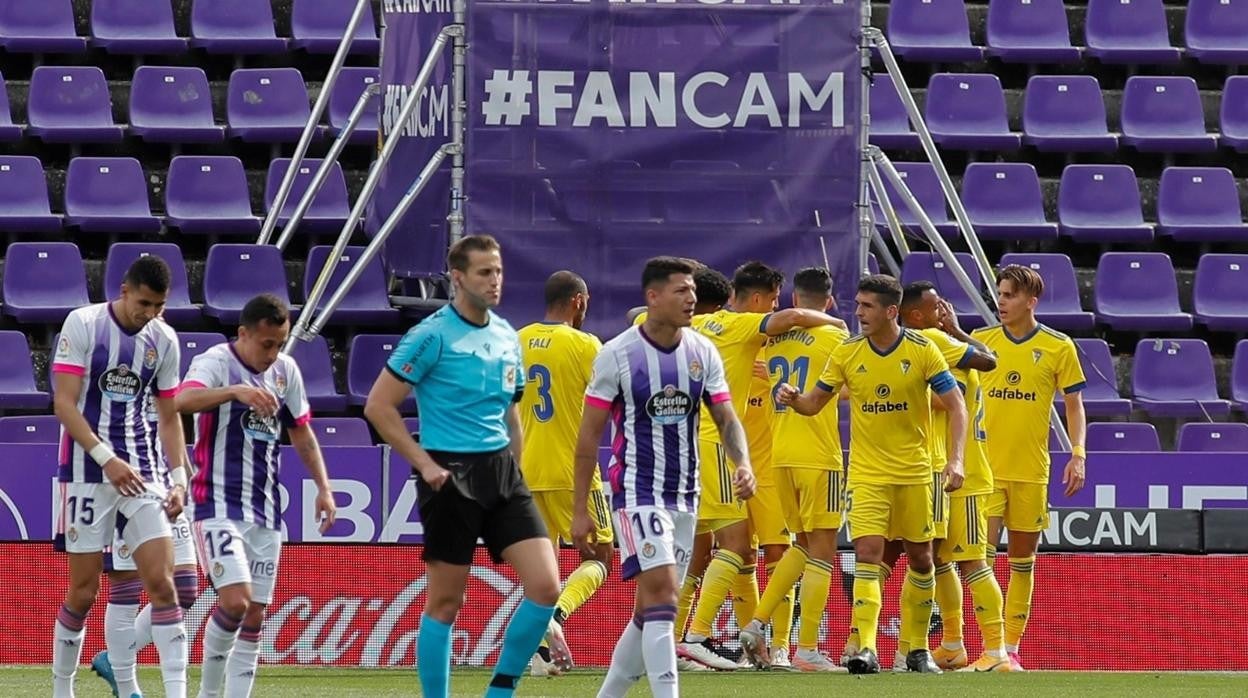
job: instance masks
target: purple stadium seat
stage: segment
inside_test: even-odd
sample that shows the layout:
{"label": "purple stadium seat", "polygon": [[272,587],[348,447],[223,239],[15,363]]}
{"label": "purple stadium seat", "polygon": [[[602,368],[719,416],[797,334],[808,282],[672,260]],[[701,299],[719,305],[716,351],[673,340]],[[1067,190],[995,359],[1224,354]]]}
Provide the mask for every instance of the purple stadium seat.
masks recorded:
{"label": "purple stadium seat", "polygon": [[173,9],[170,0],[94,0],[91,4],[91,22],[92,44],[110,53],[147,55],[184,53],[186,49],[186,39],[177,36],[175,31]]}
{"label": "purple stadium seat", "polygon": [[273,245],[219,244],[211,247],[207,256],[204,272],[204,314],[217,319],[224,325],[231,326],[237,324],[242,308],[253,296],[266,292],[273,293],[289,305],[286,277],[280,251]]}
{"label": "purple stadium seat", "polygon": [[962,199],[978,237],[987,240],[1056,240],[1058,232],[1057,224],[1046,222],[1039,179],[1033,165],[1026,163],[971,163],[965,170],[961,191]]}
{"label": "purple stadium seat", "polygon": [[1127,64],[1174,63],[1180,61],[1180,50],[1170,45],[1163,0],[1089,0],[1086,15],[1085,37],[1087,54],[1105,63]]}
{"label": "purple stadium seat", "polygon": [[228,341],[224,334],[216,332],[177,332],[180,346],[180,375],[185,376],[193,359],[214,346]]}
{"label": "purple stadium seat", "polygon": [[869,136],[871,143],[882,148],[902,150],[918,150],[921,146],[918,135],[913,130],[903,104],[890,75],[882,72],[874,76],[869,95],[869,106],[871,125]]}
{"label": "purple stadium seat", "polygon": [[113,122],[110,93],[102,70],[97,67],[75,67],[41,66],[34,69],[31,80],[28,106],[29,134],[46,142],[69,143],[104,143],[121,141],[124,129]]}
{"label": "purple stadium seat", "polygon": [[337,391],[334,382],[331,358],[328,346],[323,336],[316,336],[310,341],[297,341],[289,353],[300,366],[312,410],[316,413],[340,413],[347,408],[347,399]]}
{"label": "purple stadium seat", "polygon": [[[403,335],[359,334],[352,339],[349,352],[347,372],[348,400],[351,405],[363,405],[373,385]],[[406,414],[414,414],[416,406],[414,398],[410,396],[402,403],[400,410]]]}
{"label": "purple stadium seat", "polygon": [[346,446],[371,446],[373,443],[368,424],[364,419],[356,417],[313,417],[310,424],[321,447]]}
{"label": "purple stadium seat", "polygon": [[42,163],[34,156],[4,155],[0,157],[0,231],[11,232],[52,232],[61,230],[61,218],[51,213],[47,186]]}
{"label": "purple stadium seat", "polygon": [[1094,452],[1155,452],[1161,450],[1158,434],[1153,424],[1141,422],[1100,422],[1087,424],[1086,450]]}
{"label": "purple stadium seat", "polygon": [[29,415],[27,416],[16,416],[0,417],[0,443],[49,444],[57,444],[60,437],[60,421],[53,415]]}
{"label": "purple stadium seat", "polygon": [[200,320],[202,316],[200,309],[190,302],[188,277],[181,249],[175,243],[142,243],[114,243],[109,249],[105,265],[104,282],[104,292],[107,299],[111,300],[119,297],[125,272],[134,261],[142,256],[152,255],[160,257],[169,265],[171,272],[171,286],[163,315],[170,324],[190,323]]}
{"label": "purple stadium seat", "polygon": [[987,19],[987,54],[1008,63],[1050,64],[1077,63],[1080,59],[1080,51],[1072,46],[1063,0],[997,0],[989,3]]}
{"label": "purple stadium seat", "polygon": [[1188,55],[1205,64],[1248,65],[1248,6],[1241,0],[1188,0],[1186,9],[1185,36]]}
{"label": "purple stadium seat", "polygon": [[[955,239],[960,235],[956,222],[952,220],[947,210],[946,201],[933,165],[927,162],[896,162],[895,166],[906,185],[942,236],[948,239]],[[902,225],[918,231],[918,219],[902,201],[888,180],[884,179],[886,190]],[[876,223],[882,230],[887,224],[877,204],[876,213]]]}
{"label": "purple stadium seat", "polygon": [[1095,277],[1094,300],[1097,320],[1115,330],[1138,331],[1186,331],[1192,328],[1192,316],[1180,311],[1176,274],[1169,255],[1158,252],[1107,252],[1100,256]]}
{"label": "purple stadium seat", "polygon": [[21,331],[0,331],[0,354],[10,358],[0,363],[0,409],[36,409],[45,408],[49,405],[50,397],[47,393],[37,390],[34,379],[34,371],[30,359],[31,351],[25,336]]}
{"label": "purple stadium seat", "polygon": [[[1130,401],[1121,397],[1117,385],[1117,376],[1113,359],[1108,345],[1103,339],[1093,338],[1074,338],[1080,363],[1085,375],[1087,385],[1082,392],[1082,399],[1087,414],[1096,417],[1107,417],[1128,416],[1132,409]],[[1063,397],[1060,390],[1054,395],[1054,401],[1062,412]]]}
{"label": "purple stadium seat", "polygon": [[1093,329],[1095,322],[1092,313],[1083,311],[1080,301],[1078,283],[1072,262],[1067,255],[1058,253],[1037,253],[1019,254],[1005,254],[1000,261],[1000,265],[1017,264],[1032,269],[1040,275],[1044,282],[1044,291],[1037,308],[1037,315],[1040,322],[1060,330],[1071,332],[1085,332]]}
{"label": "purple stadium seat", "polygon": [[[336,136],[346,124],[350,115],[360,96],[368,86],[380,82],[380,68],[366,67],[345,67],[342,71],[334,85],[327,111],[331,133]],[[353,132],[348,142],[366,144],[376,142],[379,130],[380,95],[372,97],[360,123]]]}
{"label": "purple stadium seat", "polygon": [[67,242],[10,243],[5,253],[3,283],[3,313],[23,323],[60,323],[73,310],[89,303],[83,259],[76,244]]}
{"label": "purple stadium seat", "polygon": [[1181,452],[1248,452],[1248,424],[1234,423],[1190,422],[1182,425],[1179,430],[1177,448]]}
{"label": "purple stadium seat", "polygon": [[[330,325],[386,325],[399,321],[399,311],[390,306],[387,289],[388,283],[380,257],[375,257],[338,307],[328,320]],[[341,286],[346,275],[360,257],[365,248],[356,246],[348,246],[344,251],[318,308],[318,312],[333,293]],[[306,299],[328,258],[332,246],[315,246],[310,251],[306,261],[303,285],[303,294]]]}
{"label": "purple stadium seat", "polygon": [[[291,47],[305,50],[310,53],[334,53],[338,48],[356,3],[348,1],[328,2],[321,0],[294,0],[291,12]],[[377,55],[381,44],[377,36],[373,11],[370,3],[350,45],[350,53]]]}
{"label": "purple stadium seat", "polygon": [[1158,234],[1172,236],[1177,242],[1236,242],[1248,240],[1248,226],[1243,224],[1239,197],[1234,176],[1227,168],[1202,168],[1170,167],[1163,171],[1160,181],[1158,196]]}
{"label": "purple stadium seat", "polygon": [[1236,345],[1232,361],[1231,377],[1230,381],[1231,399],[1240,411],[1248,411],[1248,339],[1241,339]]}
{"label": "purple stadium seat", "polygon": [[1059,232],[1080,242],[1105,243],[1115,242],[1146,243],[1153,241],[1153,226],[1144,222],[1140,191],[1134,170],[1129,165],[1082,165],[1069,165],[1063,170],[1058,193]]}
{"label": "purple stadium seat", "polygon": [[1207,253],[1200,256],[1195,275],[1193,295],[1193,308],[1196,321],[1214,331],[1248,332],[1248,296],[1245,292],[1248,287],[1248,254],[1217,254]]}
{"label": "purple stadium seat", "polygon": [[146,180],[140,162],[133,158],[96,158],[80,157],[71,160],[67,171],[65,189],[66,225],[77,227],[84,232],[101,233],[146,233],[160,231],[161,221],[151,213]]}
{"label": "purple stadium seat", "polygon": [[1106,111],[1100,87],[1095,77],[1088,75],[1072,76],[1034,76],[1029,79],[1024,96],[1023,117],[1023,142],[1043,152],[1111,152],[1117,149],[1119,137],[1108,132]]}
{"label": "purple stadium seat", "polygon": [[1195,79],[1184,76],[1154,77],[1132,76],[1126,81],[1121,112],[1122,143],[1143,152],[1191,153],[1213,151],[1217,149],[1217,136],[1206,132],[1203,108]]}
{"label": "purple stadium seat", "polygon": [[[914,281],[925,280],[931,282],[936,288],[939,294],[953,305],[962,326],[969,329],[983,326],[986,322],[975,310],[970,298],[958,283],[955,277],[938,254],[929,252],[912,252],[903,259],[901,279],[903,285]],[[976,288],[982,289],[982,276],[970,253],[954,253],[957,260]]]}
{"label": "purple stadium seat", "polygon": [[[340,163],[334,163],[325,182],[302,221],[299,231],[303,233],[335,233],[340,231],[350,213],[345,178]],[[278,218],[279,224],[284,226],[295,209],[299,200],[307,190],[308,184],[321,164],[321,159],[303,159],[294,181],[289,197]],[[270,210],[281,182],[291,162],[290,158],[280,158],[272,161],[268,171],[264,197],[266,213]]]}
{"label": "purple stadium seat", "polygon": [[212,97],[206,75],[201,68],[141,66],[134,73],[130,96],[129,114],[131,133],[148,142],[165,143],[212,143],[224,141],[224,127],[215,124],[212,107]]}
{"label": "purple stadium seat", "polygon": [[177,156],[171,161],[165,188],[165,208],[168,225],[188,234],[257,234],[260,226],[258,218],[252,214],[246,174],[241,160],[232,156]]}
{"label": "purple stadium seat", "polygon": [[282,53],[286,51],[286,40],[276,36],[272,4],[250,0],[194,0],[191,10],[190,22],[192,47],[205,49],[209,54],[235,54],[252,55]]}
{"label": "purple stadium seat", "polygon": [[969,25],[965,3],[961,0],[894,0],[890,3],[887,24],[887,35],[894,52],[903,59],[924,62],[975,62],[982,59],[982,48],[971,45]]}
{"label": "purple stadium seat", "polygon": [[1218,397],[1213,363],[1208,345],[1201,339],[1140,339],[1136,346],[1132,370],[1132,390],[1136,407],[1155,417],[1172,417],[1225,416],[1229,411],[1229,402]]}
{"label": "purple stadium seat", "polygon": [[299,70],[295,68],[260,68],[256,69],[238,69],[231,74],[227,90],[227,118],[231,137],[238,137],[245,142],[270,143],[297,142],[311,113],[308,91]]}
{"label": "purple stadium seat", "polygon": [[80,53],[86,49],[86,39],[76,35],[73,6],[71,0],[6,0],[0,4],[0,48],[11,53]]}
{"label": "purple stadium seat", "polygon": [[1220,117],[1221,145],[1235,149],[1241,153],[1248,152],[1248,76],[1237,75],[1227,78],[1221,97]]}
{"label": "purple stadium seat", "polygon": [[0,74],[0,142],[21,140],[22,135],[22,131],[21,127],[13,124],[6,84],[3,74]]}
{"label": "purple stadium seat", "polygon": [[1012,151],[1020,148],[1021,136],[1009,130],[1004,94],[999,78],[991,74],[966,74],[936,73],[929,80],[924,117],[934,140],[946,148],[966,150]]}

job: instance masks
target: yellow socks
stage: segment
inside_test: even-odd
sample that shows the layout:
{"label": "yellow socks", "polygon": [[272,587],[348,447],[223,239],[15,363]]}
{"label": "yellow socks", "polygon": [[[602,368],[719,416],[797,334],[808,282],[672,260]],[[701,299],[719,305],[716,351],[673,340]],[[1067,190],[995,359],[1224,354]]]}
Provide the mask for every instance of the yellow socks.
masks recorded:
{"label": "yellow socks", "polygon": [[760,600],[760,594],[756,571],[756,565],[742,566],[733,586],[733,608],[738,627],[743,628],[748,624],[755,614]]}
{"label": "yellow socks", "polygon": [[934,574],[932,570],[922,573],[909,568],[900,596],[901,626],[900,639],[910,642],[908,649],[898,649],[907,655],[909,651],[928,648],[928,633],[935,590]]}
{"label": "yellow socks", "polygon": [[982,634],[984,650],[992,656],[1000,656],[1003,649],[1003,617],[1002,613],[1003,601],[1002,592],[992,569],[985,567],[974,571],[967,575],[966,584],[971,594],[976,618]]}
{"label": "yellow socks", "polygon": [[[801,577],[809,554],[800,546],[795,545],[788,549],[778,562],[767,564],[768,581],[759,603],[753,615],[753,619],[765,624],[770,620],[774,621],[781,605],[788,599],[791,606],[791,591]],[[790,606],[789,614],[791,623],[792,610]]]}
{"label": "yellow socks", "polygon": [[[849,655],[856,654],[859,650],[859,635],[856,623],[851,616],[851,627],[844,646],[843,655]],[[877,565],[880,571],[879,576],[879,583],[882,589],[884,584],[890,579],[892,570],[891,566],[886,563],[882,562]]]}
{"label": "yellow socks", "polygon": [[881,566],[875,563],[856,562],[854,582],[854,604],[853,611],[854,627],[857,632],[859,649],[869,649],[876,650],[876,640],[880,610],[882,603],[881,578]]}
{"label": "yellow socks", "polygon": [[[798,646],[802,649],[817,649],[820,624],[827,605],[833,568],[831,563],[812,558],[808,560],[805,566],[800,592],[800,601],[801,613]],[[876,585],[877,603],[876,614],[878,618],[879,585],[877,581]],[[858,581],[855,574],[855,597],[857,598]],[[857,606],[855,606],[855,621],[857,618]]]}
{"label": "yellow socks", "polygon": [[[770,615],[772,630],[772,649],[788,650],[794,620],[793,589],[794,585],[790,584]],[[774,562],[767,565],[767,570],[769,575],[768,590],[771,586],[774,572],[779,563]]]}
{"label": "yellow socks", "polygon": [[962,646],[963,634],[963,590],[962,583],[954,563],[947,563],[936,568],[935,598],[941,612],[943,626],[942,645],[948,649],[957,649]]}
{"label": "yellow socks", "polygon": [[569,616],[584,604],[603,584],[607,576],[607,568],[603,563],[597,560],[589,560],[583,562],[567,579],[562,592],[556,603],[557,608],[564,618]]}
{"label": "yellow socks", "polygon": [[744,561],[741,556],[729,551],[720,550],[715,553],[704,575],[701,593],[694,611],[693,619],[687,635],[704,638],[710,636],[713,623],[720,609],[734,585]]}
{"label": "yellow socks", "polygon": [[686,575],[681,588],[677,606],[677,614],[674,627],[674,633],[678,643],[683,639],[686,627],[695,597],[701,584],[702,578],[691,575]]}
{"label": "yellow socks", "polygon": [[1035,555],[1022,558],[1009,557],[1010,571],[1010,581],[1005,597],[1005,643],[1007,651],[1016,652],[1026,627],[1030,612],[1034,585],[1034,575]]}

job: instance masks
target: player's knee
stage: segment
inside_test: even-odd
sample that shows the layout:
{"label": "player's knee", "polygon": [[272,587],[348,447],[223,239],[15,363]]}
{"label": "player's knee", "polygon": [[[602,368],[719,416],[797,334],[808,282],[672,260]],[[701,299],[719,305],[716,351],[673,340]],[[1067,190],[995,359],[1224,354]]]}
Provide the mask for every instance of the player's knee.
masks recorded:
{"label": "player's knee", "polygon": [[909,568],[919,573],[926,573],[931,571],[934,567],[933,556],[929,548],[928,550],[922,550],[908,551],[907,558]]}
{"label": "player's knee", "polygon": [[553,606],[558,600],[561,591],[559,582],[557,577],[552,580],[541,580],[525,588],[525,596],[534,603],[546,606]]}
{"label": "player's knee", "polygon": [[258,603],[252,602],[247,606],[243,620],[241,625],[250,628],[260,628],[264,621],[267,605]]}
{"label": "player's knee", "polygon": [[426,600],[425,614],[438,621],[447,624],[453,623],[464,602],[464,594],[456,593],[457,594],[429,595]]}
{"label": "player's knee", "polygon": [[84,580],[70,586],[67,593],[65,605],[74,612],[85,615],[94,605],[99,589],[99,582],[97,577],[89,580]]}
{"label": "player's knee", "polygon": [[219,591],[218,600],[217,602],[220,609],[233,618],[243,618],[247,613],[250,606],[250,596],[237,585],[234,585]]}

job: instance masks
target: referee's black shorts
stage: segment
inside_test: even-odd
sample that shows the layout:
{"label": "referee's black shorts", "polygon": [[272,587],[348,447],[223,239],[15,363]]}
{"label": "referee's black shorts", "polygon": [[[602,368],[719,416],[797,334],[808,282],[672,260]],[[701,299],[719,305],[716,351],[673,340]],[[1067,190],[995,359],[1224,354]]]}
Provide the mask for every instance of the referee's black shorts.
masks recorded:
{"label": "referee's black shorts", "polygon": [[547,538],[547,531],[519,469],[508,449],[483,453],[455,453],[429,450],[431,458],[452,475],[436,493],[419,475],[415,475],[421,520],[424,531],[423,559],[457,565],[471,565],[478,538],[483,540],[494,563],[502,563],[501,553],[514,543],[533,538]]}

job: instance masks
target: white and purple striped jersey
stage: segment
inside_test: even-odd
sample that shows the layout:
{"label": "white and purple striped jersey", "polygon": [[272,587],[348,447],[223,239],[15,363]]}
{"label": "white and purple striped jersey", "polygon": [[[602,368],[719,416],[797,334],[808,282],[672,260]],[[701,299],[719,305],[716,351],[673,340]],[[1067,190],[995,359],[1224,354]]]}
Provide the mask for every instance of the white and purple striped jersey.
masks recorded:
{"label": "white and purple striped jersey", "polygon": [[193,360],[182,387],[215,389],[244,384],[268,390],[278,400],[279,410],[275,417],[264,418],[242,402],[231,401],[197,415],[193,459],[197,470],[191,485],[195,520],[222,518],[249,523],[280,530],[282,505],[278,479],[280,463],[280,439],[282,427],[303,426],[311,420],[311,413],[300,371],[293,358],[283,354],[264,372],[256,372],[246,365],[229,342],[211,348]]}
{"label": "white and purple striped jersey", "polygon": [[586,395],[587,406],[610,410],[613,428],[611,461],[608,469],[615,509],[643,506],[657,506],[681,512],[697,513],[699,488],[698,443],[700,403],[715,404],[731,400],[721,358],[713,343],[694,331],[682,331],[680,342],[672,349],[659,348],[645,334],[641,326],[634,326],[605,344],[595,360]]}
{"label": "white and purple striped jersey", "polygon": [[[65,319],[52,362],[52,372],[82,376],[83,384],[77,407],[93,430],[119,457],[137,469],[144,480],[169,486],[167,470],[157,451],[158,438],[155,426],[147,421],[147,407],[152,395],[168,398],[176,395],[179,383],[180,348],[174,330],[158,317],[133,334],[123,328],[114,314],[109,302],[77,308]],[[97,483],[105,481],[102,469],[61,427],[58,478],[60,482]]]}

